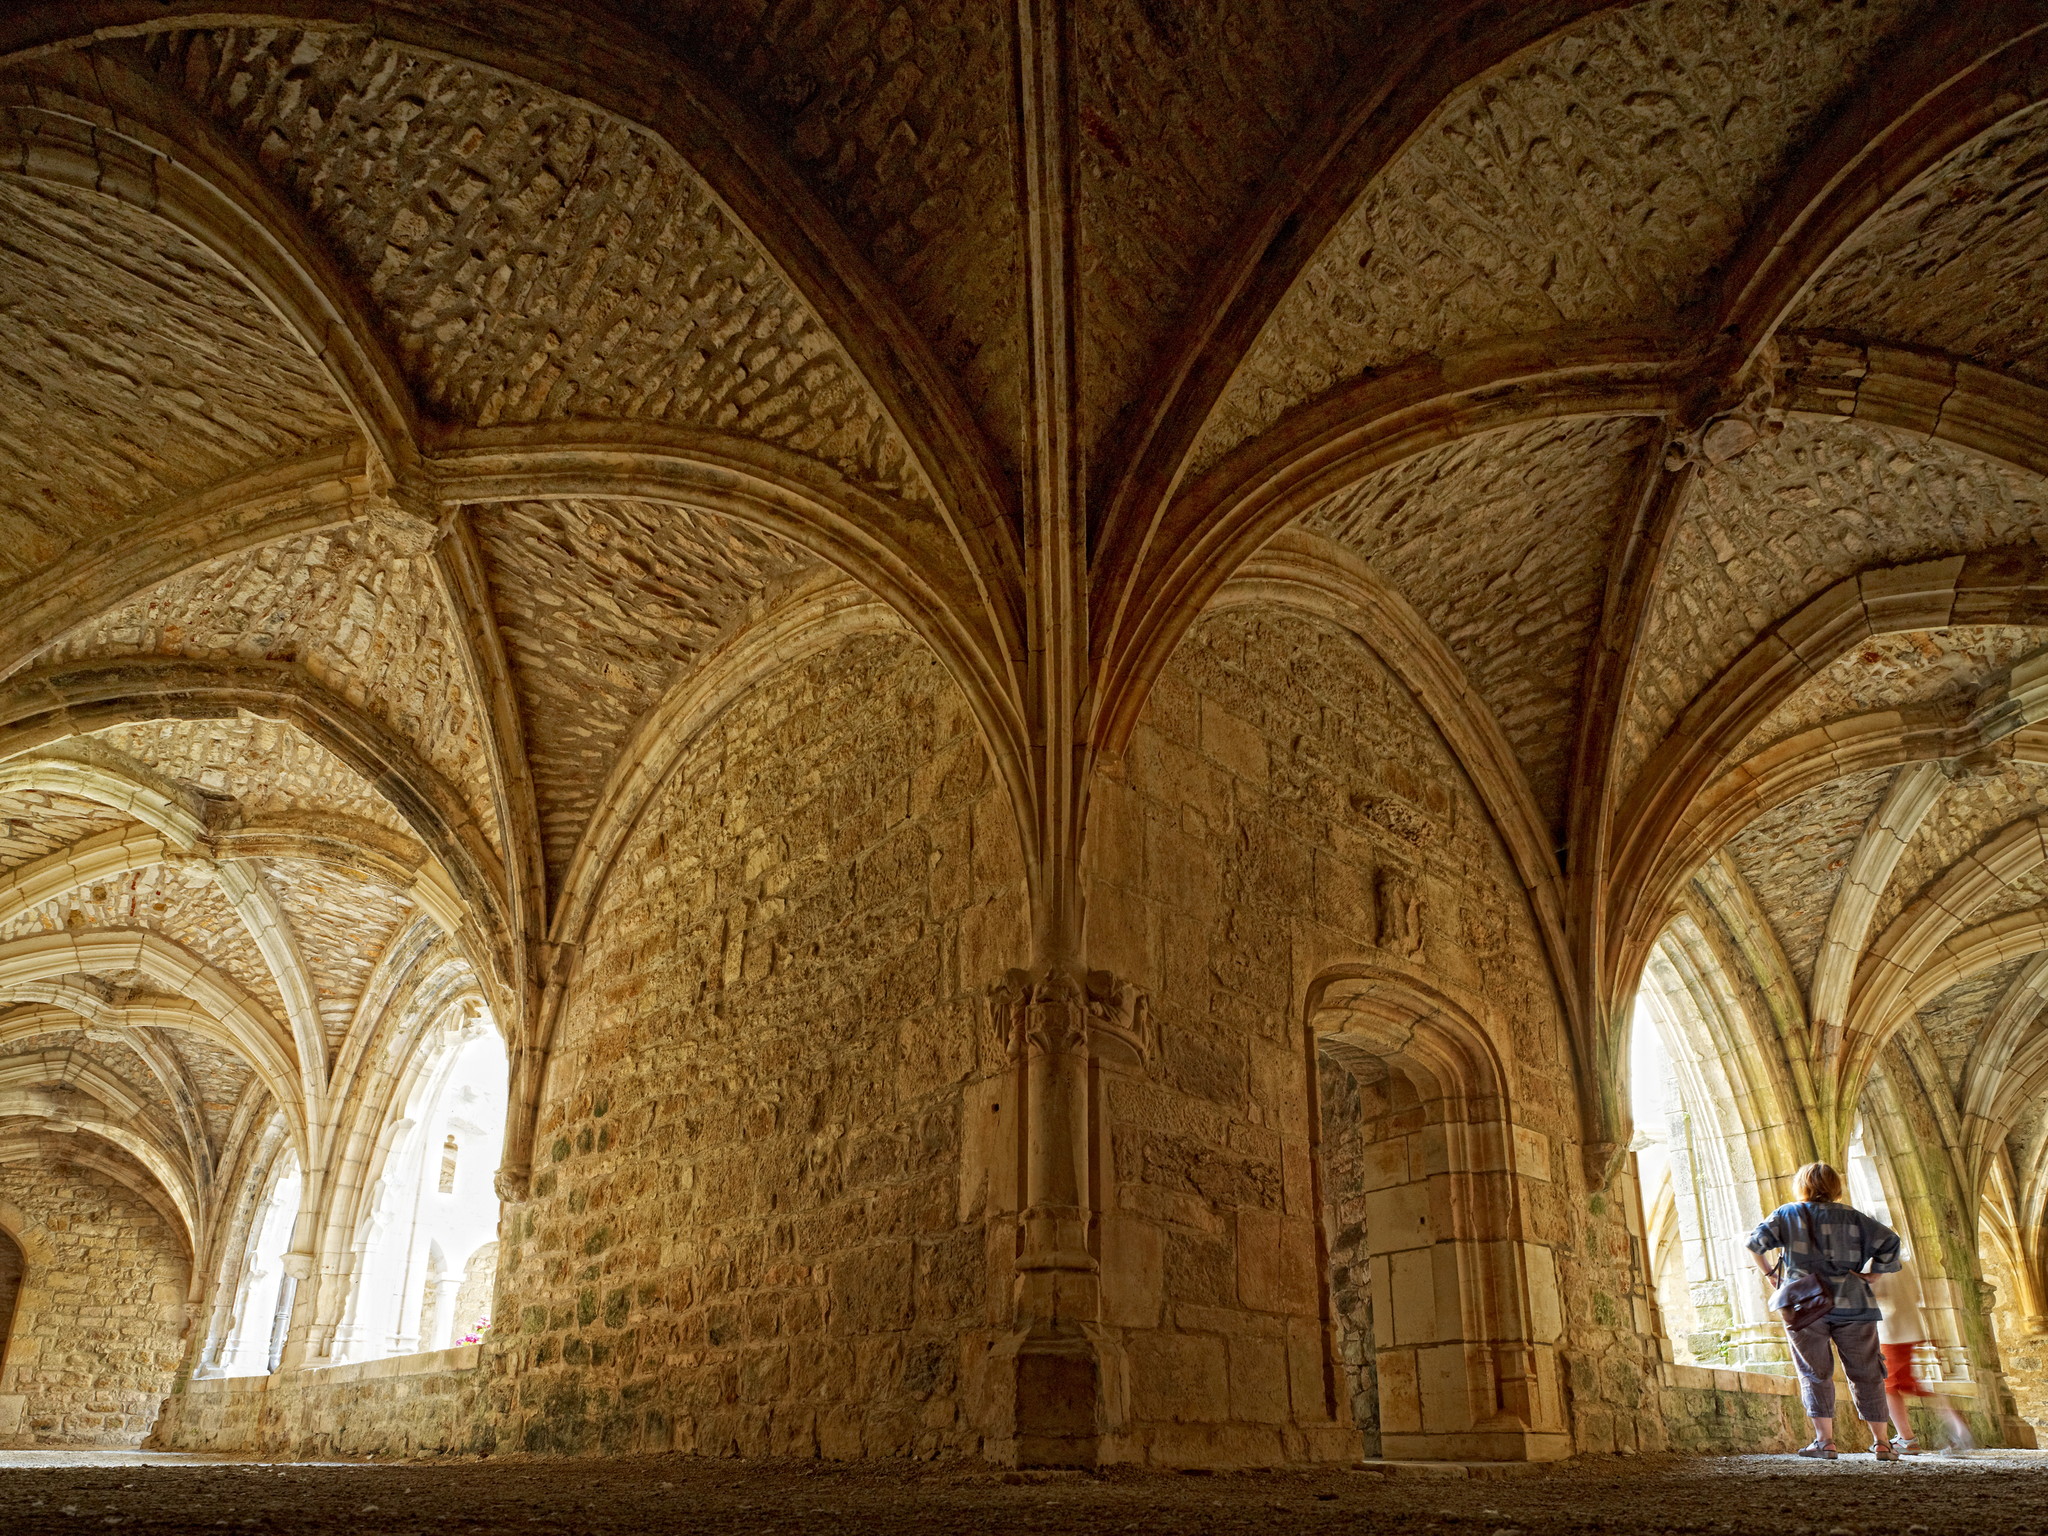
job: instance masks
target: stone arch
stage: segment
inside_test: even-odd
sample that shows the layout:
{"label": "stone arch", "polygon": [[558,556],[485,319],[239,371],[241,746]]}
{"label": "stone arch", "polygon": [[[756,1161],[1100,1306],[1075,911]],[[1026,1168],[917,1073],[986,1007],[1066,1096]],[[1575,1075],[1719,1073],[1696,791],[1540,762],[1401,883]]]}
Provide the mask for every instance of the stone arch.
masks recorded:
{"label": "stone arch", "polygon": [[14,1388],[9,1373],[14,1365],[12,1345],[15,1324],[23,1313],[23,1303],[35,1300],[35,1288],[43,1284],[56,1258],[43,1228],[10,1202],[0,1200],[0,1238],[4,1238],[17,1261],[0,1310],[0,1424],[5,1422],[8,1394]]}
{"label": "stone arch", "polygon": [[[1379,1093],[1362,1160],[1366,1191],[1365,1243],[1376,1297],[1372,1318],[1382,1454],[1395,1459],[1547,1460],[1571,1453],[1555,1343],[1563,1328],[1551,1251],[1524,1240],[1522,1183],[1544,1153],[1540,1136],[1515,1126],[1506,1070],[1490,1032],[1464,1003],[1409,969],[1359,961],[1327,968],[1307,987],[1304,1018],[1317,1168],[1326,1166],[1318,1084],[1321,1074],[1340,1069]],[[1324,1278],[1325,1318],[1332,1303]]]}
{"label": "stone arch", "polygon": [[4,1228],[0,1228],[0,1372],[4,1372],[8,1350],[12,1337],[12,1328],[26,1269],[26,1258],[23,1248]]}

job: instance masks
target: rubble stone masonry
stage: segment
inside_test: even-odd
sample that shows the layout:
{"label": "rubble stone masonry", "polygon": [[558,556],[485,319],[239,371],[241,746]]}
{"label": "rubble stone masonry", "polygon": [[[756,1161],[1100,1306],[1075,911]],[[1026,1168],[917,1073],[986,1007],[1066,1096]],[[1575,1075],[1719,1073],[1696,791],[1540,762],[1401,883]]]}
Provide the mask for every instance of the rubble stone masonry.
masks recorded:
{"label": "rubble stone masonry", "polygon": [[79,1445],[134,1446],[148,1430],[180,1364],[189,1260],[178,1237],[154,1208],[106,1172],[78,1165],[33,1169],[12,1163],[0,1166],[0,1221],[23,1249],[25,1271],[0,1373],[0,1446]]}
{"label": "rubble stone masonry", "polygon": [[557,1043],[542,1120],[532,1204],[508,1210],[488,1407],[475,1432],[480,1444],[534,1451],[679,1449],[712,1454],[893,1455],[976,1449],[962,1384],[988,1302],[983,1212],[961,1185],[962,1086],[975,1071],[979,991],[1013,962],[1018,872],[1015,831],[963,705],[929,652],[902,635],[864,636],[777,674],[708,729],[651,807],[612,877]]}

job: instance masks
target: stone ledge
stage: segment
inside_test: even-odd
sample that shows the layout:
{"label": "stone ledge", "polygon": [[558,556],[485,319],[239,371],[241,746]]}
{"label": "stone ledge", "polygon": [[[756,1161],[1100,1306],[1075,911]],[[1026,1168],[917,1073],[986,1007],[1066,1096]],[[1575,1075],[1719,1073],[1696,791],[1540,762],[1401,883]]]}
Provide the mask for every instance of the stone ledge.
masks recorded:
{"label": "stone ledge", "polygon": [[375,1379],[474,1369],[481,1361],[481,1344],[467,1344],[441,1350],[391,1356],[375,1360],[306,1368],[299,1378],[309,1385],[323,1385]]}
{"label": "stone ledge", "polygon": [[[1667,1364],[1665,1385],[1672,1388],[1732,1391],[1796,1397],[1798,1390],[1797,1376],[1675,1364]],[[1922,1383],[1927,1392],[1937,1395],[1971,1397],[1978,1395],[1978,1385],[1971,1381],[1938,1381]]]}
{"label": "stone ledge", "polygon": [[480,1362],[481,1344],[470,1344],[434,1351],[392,1356],[375,1360],[309,1367],[296,1371],[262,1375],[192,1379],[186,1386],[186,1392],[203,1394],[268,1391],[275,1383],[311,1386],[324,1386],[379,1379],[475,1369]]}
{"label": "stone ledge", "polygon": [[1795,1377],[1756,1372],[1673,1364],[1667,1366],[1666,1386],[1677,1388],[1744,1392],[1778,1396],[1797,1396],[1798,1387]]}

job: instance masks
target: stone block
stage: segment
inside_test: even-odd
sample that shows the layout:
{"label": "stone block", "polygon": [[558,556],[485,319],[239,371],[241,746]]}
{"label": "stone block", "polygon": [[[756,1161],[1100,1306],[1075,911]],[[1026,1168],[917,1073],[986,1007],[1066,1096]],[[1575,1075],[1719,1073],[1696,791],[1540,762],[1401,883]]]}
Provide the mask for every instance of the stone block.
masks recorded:
{"label": "stone block", "polygon": [[831,1329],[842,1334],[906,1327],[911,1317],[912,1246],[903,1240],[875,1244],[840,1256],[830,1263]]}
{"label": "stone block", "polygon": [[1331,1376],[1328,1340],[1320,1317],[1298,1317],[1288,1319],[1286,1342],[1293,1420],[1298,1424],[1312,1424],[1330,1420],[1349,1406],[1333,1402],[1336,1392]]}
{"label": "stone block", "polygon": [[1420,1433],[1423,1427],[1422,1399],[1415,1351],[1407,1349],[1383,1349],[1377,1354],[1377,1372],[1379,1392],[1380,1423],[1383,1434]]}
{"label": "stone block", "polygon": [[1235,1240],[1237,1271],[1237,1299],[1246,1307],[1265,1312],[1283,1311],[1283,1228],[1280,1216],[1264,1211],[1244,1210],[1237,1214]]}
{"label": "stone block", "polygon": [[1268,781],[1268,755],[1266,743],[1258,729],[1247,721],[1224,710],[1212,700],[1203,700],[1201,712],[1201,751],[1206,758],[1239,779],[1262,786]]}
{"label": "stone block", "polygon": [[1219,1337],[1153,1331],[1134,1336],[1130,1343],[1131,1412],[1137,1419],[1189,1423],[1219,1423],[1230,1418],[1229,1382],[1225,1341]]}
{"label": "stone block", "polygon": [[1382,1326],[1380,1298],[1385,1297],[1386,1335],[1395,1345],[1418,1345],[1433,1342],[1442,1336],[1439,1315],[1439,1281],[1436,1249],[1419,1247],[1373,1258],[1376,1331]]}
{"label": "stone block", "polygon": [[1291,1217],[1282,1222],[1279,1242],[1280,1256],[1278,1301],[1279,1309],[1295,1316],[1311,1316],[1317,1313],[1323,1283],[1316,1220]]}
{"label": "stone block", "polygon": [[1431,1190],[1426,1183],[1415,1182],[1372,1190],[1364,1197],[1367,1251],[1377,1254],[1426,1247],[1436,1241]]}
{"label": "stone block", "polygon": [[1289,1362],[1287,1339],[1236,1335],[1227,1341],[1231,1418],[1256,1423],[1285,1423],[1290,1418]]}
{"label": "stone block", "polygon": [[1529,1292],[1529,1304],[1533,1337],[1541,1343],[1560,1339],[1565,1333],[1564,1305],[1559,1286],[1555,1257],[1550,1247],[1530,1243],[1521,1248]]}
{"label": "stone block", "polygon": [[1393,1135],[1367,1144],[1363,1149],[1360,1173],[1363,1189],[1377,1191],[1410,1184],[1411,1178],[1409,1137]]}
{"label": "stone block", "polygon": [[1102,1216],[1101,1292],[1104,1322],[1115,1327],[1150,1329],[1159,1325],[1162,1304],[1164,1236],[1157,1223],[1133,1212],[1111,1211]]}

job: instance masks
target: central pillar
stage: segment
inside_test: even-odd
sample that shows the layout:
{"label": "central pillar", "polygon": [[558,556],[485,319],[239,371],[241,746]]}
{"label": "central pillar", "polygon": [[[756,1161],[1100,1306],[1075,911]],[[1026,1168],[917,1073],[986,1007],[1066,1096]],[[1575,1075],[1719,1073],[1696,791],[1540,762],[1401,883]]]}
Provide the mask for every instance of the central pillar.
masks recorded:
{"label": "central pillar", "polygon": [[1101,1381],[1094,1327],[1099,1315],[1099,1274],[1089,1246],[1088,1169],[1088,1011],[1082,981],[1068,970],[1053,969],[1022,978],[1026,1203],[1021,1222],[1014,1319],[1020,1335],[1016,1372],[1016,1446],[1019,1465],[1094,1466],[1097,1456]]}

